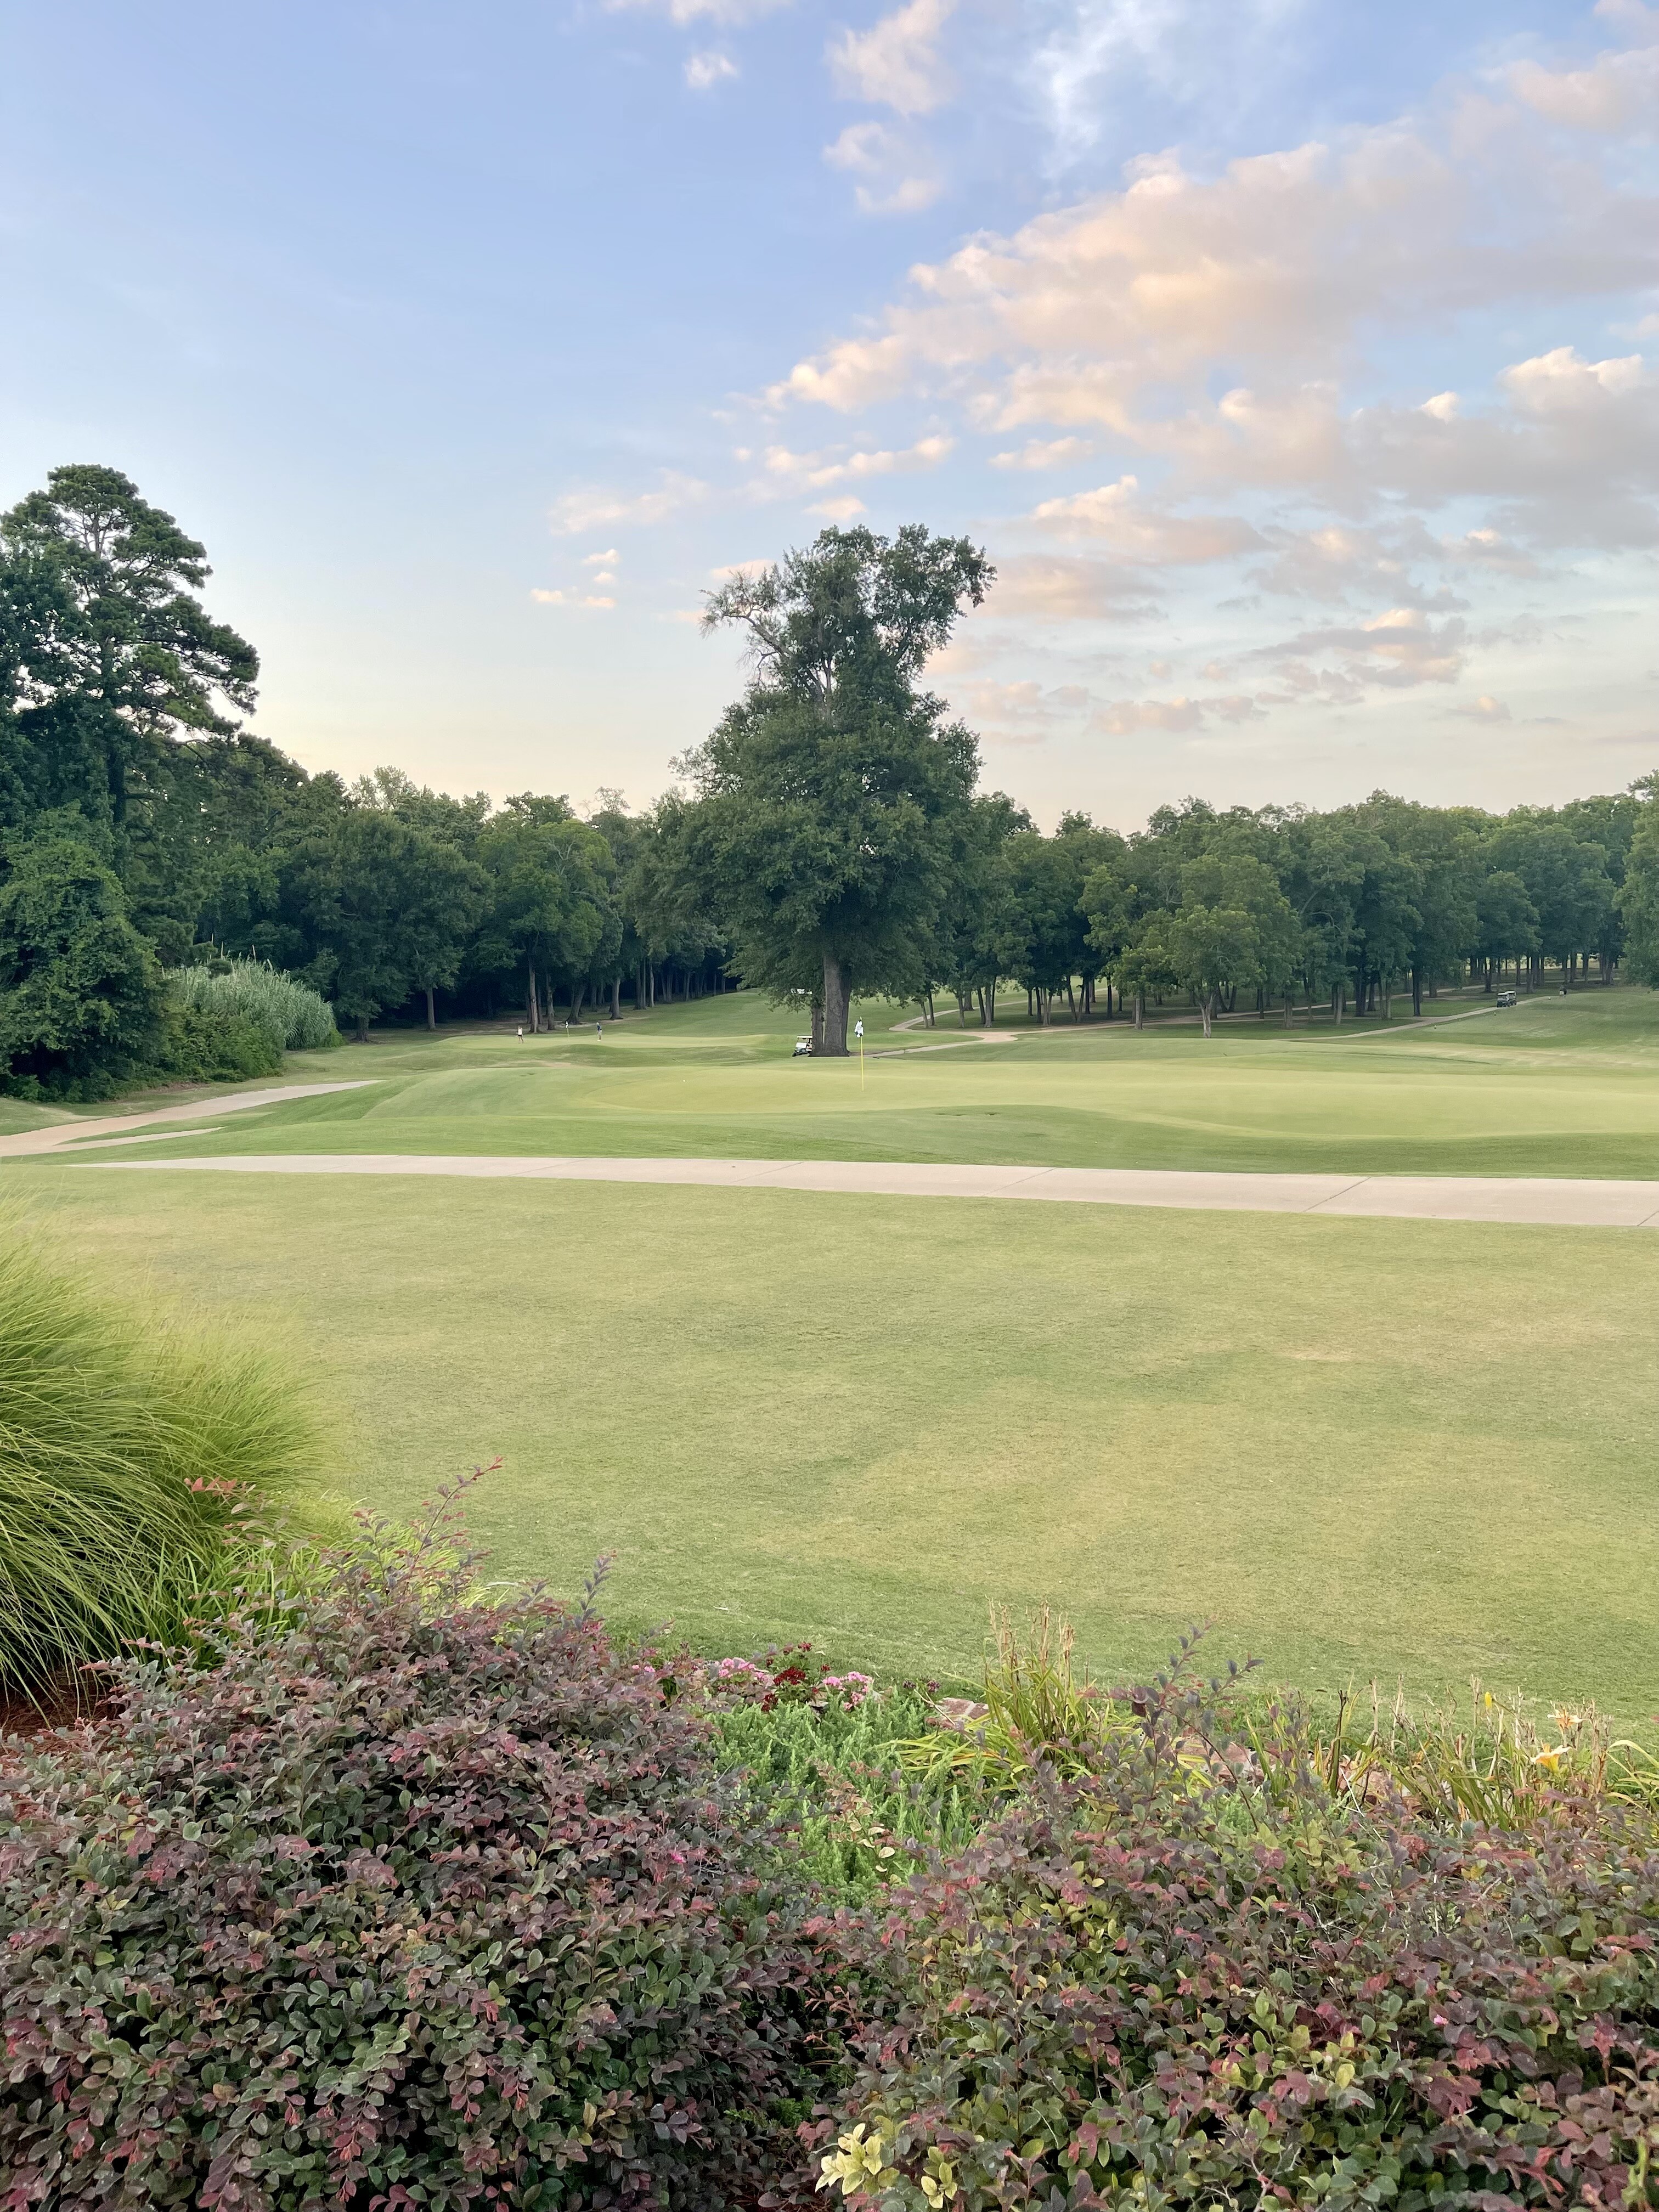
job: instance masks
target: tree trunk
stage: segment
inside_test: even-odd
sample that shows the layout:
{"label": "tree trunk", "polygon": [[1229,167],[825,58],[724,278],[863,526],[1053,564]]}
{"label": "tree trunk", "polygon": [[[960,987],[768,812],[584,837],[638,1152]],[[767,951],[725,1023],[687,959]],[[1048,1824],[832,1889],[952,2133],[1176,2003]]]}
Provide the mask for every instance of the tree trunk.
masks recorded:
{"label": "tree trunk", "polygon": [[1413,1014],[1414,1018],[1420,1018],[1422,1012],[1422,974],[1420,966],[1413,965],[1412,971]]}
{"label": "tree trunk", "polygon": [[1207,1039],[1212,1034],[1212,1023],[1216,994],[1207,990],[1200,994],[1200,1008],[1203,1033]]}
{"label": "tree trunk", "polygon": [[527,1013],[532,1035],[539,1033],[542,1024],[541,1008],[536,973],[532,962],[527,964]]}
{"label": "tree trunk", "polygon": [[811,1004],[811,1030],[812,1055],[817,1056],[824,1050],[824,1033],[823,1005],[821,996],[814,994]]}
{"label": "tree trunk", "polygon": [[848,980],[839,960],[826,952],[823,961],[823,1052],[830,1057],[848,1056],[847,1037],[850,999]]}
{"label": "tree trunk", "polygon": [[1138,988],[1133,994],[1133,1025],[1136,1030],[1140,1030],[1144,1028],[1145,1006],[1144,993]]}
{"label": "tree trunk", "polygon": [[572,984],[572,1006],[569,1018],[572,1027],[580,1020],[581,1009],[586,999],[586,985]]}
{"label": "tree trunk", "polygon": [[1077,1001],[1073,993],[1073,981],[1068,975],[1066,985],[1072,1018],[1075,1025],[1079,1018]]}
{"label": "tree trunk", "polygon": [[1294,988],[1292,984],[1287,983],[1285,989],[1285,1012],[1284,1024],[1286,1030],[1291,1030],[1294,998]]}
{"label": "tree trunk", "polygon": [[424,989],[426,1006],[426,1026],[429,1031],[434,1031],[437,1026],[435,1019],[434,987],[428,985]]}
{"label": "tree trunk", "polygon": [[358,1043],[366,1045],[369,1041],[369,1016],[366,1013],[358,1015],[356,1040]]}
{"label": "tree trunk", "polygon": [[985,996],[985,1003],[988,1012],[988,1022],[990,1026],[994,1026],[996,1017],[996,982],[994,978],[988,988]]}
{"label": "tree trunk", "polygon": [[620,1021],[620,1002],[621,980],[619,975],[612,979],[611,998],[611,1017],[614,1022]]}

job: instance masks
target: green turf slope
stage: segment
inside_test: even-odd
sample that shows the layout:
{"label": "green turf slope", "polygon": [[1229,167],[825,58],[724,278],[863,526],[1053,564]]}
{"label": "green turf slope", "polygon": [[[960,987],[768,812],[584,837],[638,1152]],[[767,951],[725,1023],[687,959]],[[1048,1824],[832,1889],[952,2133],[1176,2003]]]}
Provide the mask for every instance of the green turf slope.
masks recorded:
{"label": "green turf slope", "polygon": [[864,1064],[791,1059],[794,1021],[745,992],[579,1035],[519,1040],[501,1032],[381,1033],[368,1048],[289,1058],[292,1080],[372,1079],[370,1088],[229,1118],[214,1136],[184,1135],[146,1149],[159,1158],[254,1151],[629,1154],[989,1162],[1224,1170],[1637,1177],[1659,1176],[1659,997],[1634,988],[1539,999],[1500,1013],[1477,1001],[1443,1001],[1436,1020],[1297,1028],[1243,1019],[1206,1041],[1194,1025],[1061,1027],[1004,1043],[963,1043],[949,1014],[933,1032],[894,1032],[902,1010],[869,1009],[872,1051]]}
{"label": "green turf slope", "polygon": [[1638,1723],[1659,1703],[1659,1516],[1655,1515],[1659,1238],[1646,1234],[620,1187],[97,1174],[81,1165],[33,1162],[10,1171],[10,1188],[64,1250],[89,1253],[128,1284],[252,1314],[309,1352],[330,1377],[341,1413],[340,1486],[398,1513],[456,1468],[502,1454],[477,1514],[501,1577],[545,1574],[568,1589],[601,1548],[621,1553],[610,1604],[635,1624],[672,1619],[705,1645],[736,1649],[802,1636],[884,1668],[971,1673],[990,1601],[1061,1604],[1097,1664],[1148,1662],[1189,1620],[1214,1616],[1218,1653],[1260,1653],[1277,1676],[1329,1686],[1352,1674],[1457,1690],[1472,1671],[1546,1695],[1590,1694]]}

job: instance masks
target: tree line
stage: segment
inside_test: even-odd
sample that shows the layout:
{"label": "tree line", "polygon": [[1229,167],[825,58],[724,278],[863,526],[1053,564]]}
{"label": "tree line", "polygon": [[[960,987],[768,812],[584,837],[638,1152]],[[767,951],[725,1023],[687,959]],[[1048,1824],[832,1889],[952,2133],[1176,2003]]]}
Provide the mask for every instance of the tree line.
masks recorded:
{"label": "tree line", "polygon": [[926,663],[995,582],[982,550],[913,525],[889,539],[861,529],[826,529],[811,546],[710,596],[706,626],[737,626],[750,646],[750,681],[705,742],[674,763],[676,787],[638,815],[609,793],[584,817],[560,794],[449,797],[389,767],[355,781],[306,770],[245,726],[259,672],[254,647],[204,611],[205,550],[113,469],[65,467],[0,519],[0,1051],[13,1089],[78,1079],[131,1054],[156,1009],[161,971],[224,955],[260,957],[319,988],[359,1036],[377,1016],[517,1015],[527,1027],[747,983],[801,1005],[820,1052],[845,1053],[848,1004],[858,993],[955,1001],[960,1020],[994,1021],[999,991],[1023,988],[1037,1018],[1141,1018],[1149,1001],[1196,1006],[1207,1031],[1217,1011],[1328,1006],[1337,1020],[1467,976],[1536,982],[1547,959],[1571,981],[1619,969],[1659,985],[1659,778],[1555,808],[1436,808],[1382,793],[1346,808],[1164,806],[1127,836],[1073,811],[1048,836],[1006,794],[980,790],[977,742],[923,683]]}

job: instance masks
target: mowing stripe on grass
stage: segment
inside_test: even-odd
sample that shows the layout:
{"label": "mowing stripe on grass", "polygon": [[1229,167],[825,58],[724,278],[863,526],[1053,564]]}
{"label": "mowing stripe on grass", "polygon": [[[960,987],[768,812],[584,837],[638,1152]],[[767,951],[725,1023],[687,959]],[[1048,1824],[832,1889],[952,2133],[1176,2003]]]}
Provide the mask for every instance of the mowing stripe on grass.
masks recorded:
{"label": "mowing stripe on grass", "polygon": [[1551,1178],[1393,1177],[930,1164],[461,1155],[313,1154],[228,1157],[170,1161],[99,1161],[89,1164],[106,1170],[165,1172],[175,1170],[289,1174],[337,1174],[614,1182],[934,1197],[1023,1199],[1199,1210],[1246,1211],[1572,1226],[1659,1227],[1659,1182]]}

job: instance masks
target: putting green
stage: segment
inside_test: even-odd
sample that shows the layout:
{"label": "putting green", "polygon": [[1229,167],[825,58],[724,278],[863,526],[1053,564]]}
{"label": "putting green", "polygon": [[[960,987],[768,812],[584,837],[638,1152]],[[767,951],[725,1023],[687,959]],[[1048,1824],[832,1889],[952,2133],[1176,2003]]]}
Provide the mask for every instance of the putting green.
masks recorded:
{"label": "putting green", "polygon": [[1066,1028],[1000,1043],[964,1042],[947,1014],[935,1031],[893,1033],[894,1009],[866,1009],[872,1052],[864,1064],[791,1059],[793,1023],[746,993],[581,1033],[519,1040],[507,1032],[382,1033],[369,1048],[290,1057],[293,1080],[374,1079],[372,1087],[234,1117],[215,1136],[181,1135],[145,1148],[155,1158],[258,1151],[559,1153],[994,1162],[1157,1168],[1643,1178],[1659,1175],[1659,997],[1622,988],[1539,1000],[1499,1013],[1474,1001],[1441,1000],[1441,1020],[1283,1029],[1252,1019],[1221,1026],[1207,1042],[1195,1026]]}

